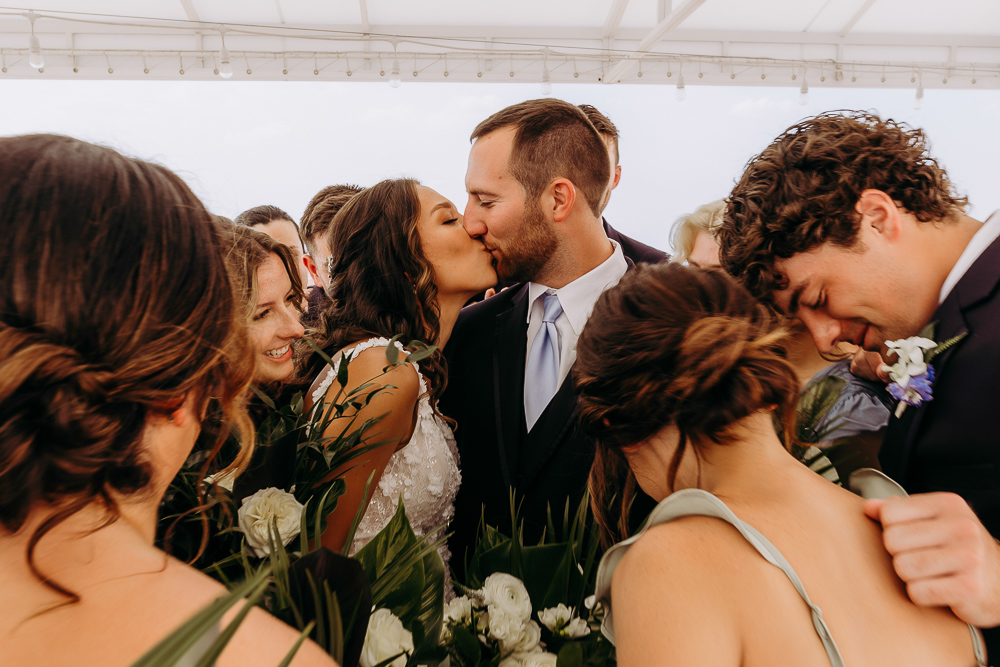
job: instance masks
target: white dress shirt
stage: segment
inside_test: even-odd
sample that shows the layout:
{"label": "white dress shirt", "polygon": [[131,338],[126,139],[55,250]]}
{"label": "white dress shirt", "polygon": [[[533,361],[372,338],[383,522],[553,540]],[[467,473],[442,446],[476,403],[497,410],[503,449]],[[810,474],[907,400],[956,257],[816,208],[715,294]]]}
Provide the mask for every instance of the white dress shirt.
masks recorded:
{"label": "white dress shirt", "polygon": [[971,239],[944,282],[939,295],[939,305],[944,301],[955,286],[979,257],[1000,235],[1000,209],[991,215]]}
{"label": "white dress shirt", "polygon": [[544,311],[542,295],[556,293],[563,310],[555,322],[559,340],[560,362],[558,385],[562,385],[575,361],[577,340],[592,311],[597,299],[604,291],[617,284],[628,268],[620,244],[610,240],[614,249],[612,255],[600,265],[560,289],[554,289],[531,281],[528,286],[529,307],[526,352],[526,365],[534,339],[541,327]]}

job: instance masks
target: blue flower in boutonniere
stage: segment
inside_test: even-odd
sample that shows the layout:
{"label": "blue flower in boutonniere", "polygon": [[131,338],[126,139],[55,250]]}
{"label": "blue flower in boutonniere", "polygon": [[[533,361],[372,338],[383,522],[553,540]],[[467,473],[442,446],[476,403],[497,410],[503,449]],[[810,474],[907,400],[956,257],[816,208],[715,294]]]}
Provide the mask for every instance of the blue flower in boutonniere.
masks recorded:
{"label": "blue flower in boutonniere", "polygon": [[932,341],[934,322],[923,330],[920,335],[893,341],[887,341],[886,345],[889,349],[888,355],[896,355],[897,361],[887,369],[891,379],[887,391],[899,401],[894,415],[899,419],[908,405],[918,406],[933,399],[933,384],[935,377],[934,367],[928,363],[936,356],[962,339],[966,334],[961,334],[940,344]]}

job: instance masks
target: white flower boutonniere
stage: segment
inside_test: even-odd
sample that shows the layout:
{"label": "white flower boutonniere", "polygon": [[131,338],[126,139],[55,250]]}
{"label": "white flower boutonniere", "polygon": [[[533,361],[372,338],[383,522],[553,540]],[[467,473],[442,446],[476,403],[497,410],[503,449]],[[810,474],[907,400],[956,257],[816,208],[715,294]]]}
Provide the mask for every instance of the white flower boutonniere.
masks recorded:
{"label": "white flower boutonniere", "polygon": [[935,377],[935,369],[929,362],[936,356],[961,340],[967,334],[963,333],[939,344],[932,339],[934,323],[932,323],[917,336],[886,342],[890,355],[895,355],[897,360],[888,370],[891,380],[887,387],[890,394],[899,401],[894,415],[899,419],[908,405],[918,406],[933,399],[933,384]]}

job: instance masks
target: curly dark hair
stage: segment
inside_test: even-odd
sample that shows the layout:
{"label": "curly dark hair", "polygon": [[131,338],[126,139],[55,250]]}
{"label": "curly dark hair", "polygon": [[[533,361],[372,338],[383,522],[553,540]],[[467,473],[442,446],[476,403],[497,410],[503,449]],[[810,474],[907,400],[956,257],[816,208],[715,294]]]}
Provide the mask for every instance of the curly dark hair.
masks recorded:
{"label": "curly dark hair", "polygon": [[923,131],[869,112],[855,111],[831,111],[805,120],[789,128],[759,155],[751,160],[728,198],[724,221],[716,233],[722,266],[760,299],[770,300],[774,291],[787,288],[787,278],[775,268],[775,260],[786,259],[826,243],[850,249],[857,241],[861,217],[854,209],[864,189],[881,190],[922,223],[953,218],[964,211],[969,201],[956,193],[943,168],[928,153],[928,143]]}
{"label": "curly dark hair", "polygon": [[777,415],[784,428],[785,443],[791,443],[799,386],[795,371],[785,359],[786,332],[780,328],[774,315],[722,270],[704,270],[671,263],[638,266],[600,297],[578,341],[575,377],[581,426],[597,444],[588,484],[593,508],[605,545],[628,536],[628,511],[637,482],[621,449],[642,443],[669,424],[678,427],[682,437],[668,469],[667,483],[672,489],[683,454],[689,445],[697,452],[708,442],[724,444],[734,423],[768,406],[777,406]]}
{"label": "curly dark hair", "polygon": [[[424,255],[417,226],[420,214],[420,205],[416,179],[386,179],[352,197],[335,216],[328,232],[332,253],[329,304],[321,315],[318,330],[307,333],[307,338],[330,355],[353,343],[372,337],[391,337],[399,335],[404,343],[417,340],[434,345],[440,333],[439,312],[433,267]],[[447,376],[442,352],[438,350],[418,363],[429,385],[433,405],[445,388]],[[306,383],[314,379],[325,362],[315,353],[306,361],[300,383]]]}

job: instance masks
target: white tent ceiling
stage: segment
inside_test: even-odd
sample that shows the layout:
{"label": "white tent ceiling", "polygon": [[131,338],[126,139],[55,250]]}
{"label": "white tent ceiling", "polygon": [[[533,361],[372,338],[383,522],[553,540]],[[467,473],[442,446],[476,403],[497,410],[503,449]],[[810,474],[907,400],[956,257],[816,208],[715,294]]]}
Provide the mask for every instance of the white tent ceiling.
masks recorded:
{"label": "white tent ceiling", "polygon": [[[904,87],[1000,89],[1000,3],[995,0],[633,0],[35,0],[23,0],[18,6],[0,6],[0,78],[84,78],[217,79],[224,37],[235,79],[389,81],[397,67],[402,81],[561,82],[670,84],[753,85]],[[40,70],[29,65],[30,10],[45,65]]]}

